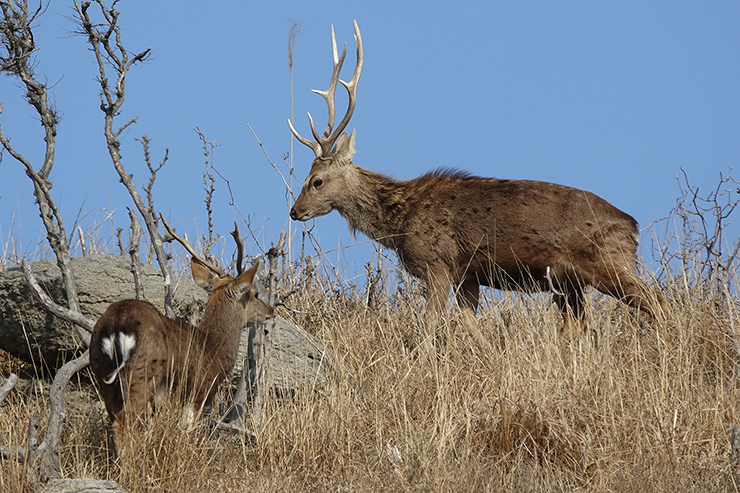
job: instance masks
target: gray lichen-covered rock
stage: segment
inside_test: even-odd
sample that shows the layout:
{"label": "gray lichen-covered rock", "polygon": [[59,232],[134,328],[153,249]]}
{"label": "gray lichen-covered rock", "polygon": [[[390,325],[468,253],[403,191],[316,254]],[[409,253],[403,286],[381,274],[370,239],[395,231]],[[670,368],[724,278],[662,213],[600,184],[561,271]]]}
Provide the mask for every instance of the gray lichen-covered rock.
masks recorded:
{"label": "gray lichen-covered rock", "polygon": [[[269,334],[268,340],[271,342],[269,366],[266,373],[266,387],[283,391],[321,387],[327,378],[328,370],[336,365],[335,355],[317,339],[298,326],[279,316],[275,316],[272,320],[268,321],[265,327]],[[243,344],[252,343],[249,348],[250,371],[249,376],[250,381],[256,381],[255,366],[260,354],[260,338],[256,335],[257,327],[249,330],[249,337],[241,339]]]}
{"label": "gray lichen-covered rock", "polygon": [[116,483],[112,481],[86,478],[77,478],[75,479],[62,479],[50,480],[41,491],[41,493],[128,493],[122,488]]}
{"label": "gray lichen-covered rock", "polygon": [[[0,271],[0,348],[25,361],[57,369],[80,345],[70,324],[57,318],[44,309],[33,297],[19,268]],[[95,255],[71,259],[71,265],[77,284],[82,313],[93,320],[99,318],[111,302],[136,296],[129,258],[112,255]],[[66,306],[66,300],[59,269],[55,262],[45,260],[31,264],[31,270],[40,284],[57,303]],[[162,311],[164,287],[160,270],[150,265],[144,265],[141,270],[145,296]],[[202,290],[190,282],[176,283],[175,306],[179,305],[186,311],[194,308],[189,305],[204,306],[207,296]]]}

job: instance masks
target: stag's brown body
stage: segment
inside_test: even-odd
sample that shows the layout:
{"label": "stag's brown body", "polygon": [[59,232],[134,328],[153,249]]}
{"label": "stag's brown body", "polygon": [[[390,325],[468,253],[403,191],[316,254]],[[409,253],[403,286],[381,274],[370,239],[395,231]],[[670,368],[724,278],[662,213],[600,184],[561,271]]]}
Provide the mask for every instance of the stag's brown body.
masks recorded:
{"label": "stag's brown body", "polygon": [[290,212],[291,219],[304,221],[336,210],[347,219],[350,227],[395,250],[407,271],[425,282],[428,292],[430,313],[437,318],[451,290],[455,289],[468,326],[475,326],[473,314],[478,305],[479,285],[516,290],[550,290],[562,311],[568,336],[582,323],[583,288],[588,285],[656,315],[667,309],[665,298],[652,291],[636,276],[635,267],[638,236],[637,222],[631,217],[591,192],[545,182],[474,177],[461,172],[440,170],[408,181],[399,181],[362,168],[351,162],[355,153],[355,130],[349,135],[342,132],[350,120],[355,104],[357,84],[362,66],[362,45],[359,29],[354,22],[358,61],[351,82],[340,81],[349,91],[349,108],[339,125],[334,130],[334,94],[346,50],[339,59],[334,48],[334,70],[328,91],[314,91],[326,98],[329,109],[329,122],[323,135],[318,134],[309,115],[315,142],[301,137],[289,121],[291,130],[298,139],[313,150],[316,156],[302,190]]}
{"label": "stag's brown body", "polygon": [[164,399],[171,390],[183,392],[187,420],[191,420],[197,410],[210,404],[221,381],[232,369],[236,360],[241,331],[245,327],[254,325],[273,315],[272,308],[257,298],[257,289],[251,284],[256,266],[235,278],[228,276],[212,276],[199,264],[192,262],[193,275],[197,282],[211,292],[199,326],[193,326],[185,321],[167,319],[149,302],[137,300],[124,300],[111,304],[95,325],[90,344],[90,363],[99,383],[100,392],[112,421],[117,444],[120,440],[122,429],[127,423],[142,417]]}

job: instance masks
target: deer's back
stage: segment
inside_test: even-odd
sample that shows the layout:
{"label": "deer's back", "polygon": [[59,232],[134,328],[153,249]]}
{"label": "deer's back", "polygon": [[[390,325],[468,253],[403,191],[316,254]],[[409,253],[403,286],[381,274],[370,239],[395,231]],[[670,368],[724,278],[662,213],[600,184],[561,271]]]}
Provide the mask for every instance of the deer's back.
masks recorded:
{"label": "deer's back", "polygon": [[487,268],[491,261],[508,272],[514,272],[523,267],[554,266],[564,256],[590,258],[597,255],[594,245],[603,245],[607,238],[611,248],[634,253],[636,249],[637,223],[633,218],[594,194],[583,190],[545,182],[481,178],[450,172],[436,172],[407,182],[410,190],[403,214],[397,216],[404,234],[396,235],[395,246],[402,260],[412,274],[425,278],[428,266],[445,265],[453,270]]}

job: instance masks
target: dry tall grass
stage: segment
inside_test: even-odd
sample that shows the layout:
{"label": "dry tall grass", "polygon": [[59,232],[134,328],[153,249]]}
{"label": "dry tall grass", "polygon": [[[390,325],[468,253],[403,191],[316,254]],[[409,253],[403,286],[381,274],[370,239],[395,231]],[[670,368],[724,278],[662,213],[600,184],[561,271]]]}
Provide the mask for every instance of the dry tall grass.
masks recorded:
{"label": "dry tall grass", "polygon": [[[113,478],[133,492],[154,491],[490,491],[505,490],[528,491],[736,491],[737,472],[729,457],[730,424],[740,423],[738,404],[740,385],[733,375],[738,363],[729,326],[727,302],[696,286],[682,288],[679,278],[665,288],[674,308],[667,324],[654,324],[614,300],[594,294],[588,319],[599,335],[597,345],[588,336],[565,348],[556,336],[560,316],[544,296],[517,295],[491,299],[482,308],[478,321],[496,352],[482,355],[464,330],[456,330],[455,312],[448,313],[435,354],[419,354],[410,347],[427,336],[417,314],[422,302],[416,294],[398,293],[370,308],[357,296],[346,294],[327,296],[321,288],[307,289],[290,304],[301,313],[298,321],[326,343],[342,361],[326,388],[304,390],[289,397],[271,396],[256,441],[201,427],[191,434],[179,429],[176,405],[157,413],[115,459],[106,443],[107,418],[94,393],[80,381],[82,392],[71,400],[63,446],[64,475]],[[0,427],[5,445],[24,445],[29,415],[46,415],[45,397],[37,388],[16,395],[0,411]],[[25,485],[22,467],[4,459],[0,479],[1,491],[21,491]]]}

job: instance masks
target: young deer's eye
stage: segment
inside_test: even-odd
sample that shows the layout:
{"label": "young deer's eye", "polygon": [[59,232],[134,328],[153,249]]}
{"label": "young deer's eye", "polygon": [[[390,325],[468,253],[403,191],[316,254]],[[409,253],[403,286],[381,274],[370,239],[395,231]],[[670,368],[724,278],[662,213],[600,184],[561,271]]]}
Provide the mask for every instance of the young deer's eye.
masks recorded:
{"label": "young deer's eye", "polygon": [[323,180],[320,178],[318,178],[314,180],[313,185],[315,188],[319,188],[323,183]]}

